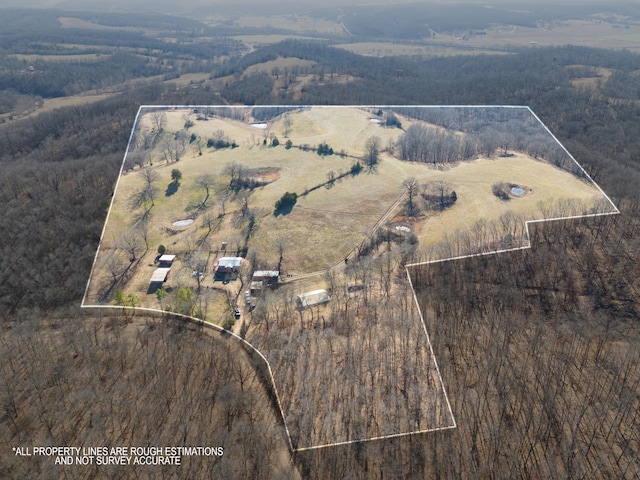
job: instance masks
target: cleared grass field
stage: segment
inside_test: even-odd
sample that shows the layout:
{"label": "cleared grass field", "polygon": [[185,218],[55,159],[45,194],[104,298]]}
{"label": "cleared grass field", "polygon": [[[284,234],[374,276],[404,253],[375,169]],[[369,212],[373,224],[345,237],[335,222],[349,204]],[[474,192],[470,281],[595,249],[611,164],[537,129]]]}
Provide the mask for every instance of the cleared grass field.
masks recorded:
{"label": "cleared grass field", "polygon": [[[542,208],[554,213],[551,216],[563,216],[563,202],[570,200],[584,202],[587,207],[595,208],[603,196],[594,186],[557,167],[522,154],[518,154],[509,158],[481,159],[474,162],[460,164],[433,177],[444,181],[458,194],[458,200],[454,206],[437,215],[432,216],[419,224],[420,231],[419,236],[421,244],[432,245],[444,240],[447,234],[471,229],[481,219],[488,223],[497,222],[505,213],[512,212],[519,216],[532,220],[545,218]],[[501,181],[517,184],[532,190],[525,196],[512,198],[508,201],[499,199],[492,193],[491,186]]]}
{"label": "cleared grass field", "polygon": [[32,62],[39,60],[55,62],[71,62],[94,61],[98,59],[104,59],[111,54],[89,53],[91,54],[54,54],[50,55],[32,54],[16,54],[11,56],[17,59]]}
{"label": "cleared grass field", "polygon": [[640,50],[640,25],[633,23],[622,24],[608,21],[599,18],[550,22],[535,28],[507,25],[498,25],[490,29],[485,30],[483,35],[477,35],[466,38],[452,35],[440,34],[436,37],[435,41],[455,45],[486,49],[496,48],[532,46],[560,46],[569,44],[600,48],[628,49],[634,51]]}
{"label": "cleared grass field", "polygon": [[[548,163],[519,153],[503,158],[481,158],[443,168],[398,160],[388,151],[380,153],[380,161],[374,170],[363,169],[358,175],[348,174],[333,183],[327,182],[330,175],[341,177],[364,153],[366,140],[374,136],[379,137],[381,147],[393,146],[404,131],[397,128],[385,128],[370,120],[375,116],[369,109],[316,107],[293,110],[269,120],[263,129],[255,127],[247,109],[236,119],[218,116],[203,117],[187,109],[166,109],[162,114],[165,119],[164,133],[158,136],[155,147],[147,152],[156,178],[153,205],[133,206],[136,195],[144,189],[145,180],[137,168],[122,175],[105,231],[104,248],[115,251],[121,243],[122,232],[137,229],[143,214],[146,218],[145,239],[152,253],[161,243],[181,259],[195,248],[208,247],[212,260],[221,254],[218,247],[225,241],[233,251],[254,248],[259,262],[266,268],[280,267],[284,273],[299,275],[325,270],[341,263],[372,231],[383,215],[403,216],[406,208],[405,179],[414,178],[419,185],[444,182],[458,194],[456,204],[440,213],[424,212],[410,219],[409,224],[423,247],[430,247],[446,241],[458,233],[472,231],[480,220],[495,227],[508,212],[517,218],[530,220],[566,215],[567,202],[579,202],[585,213],[595,211],[604,197],[594,185]],[[257,176],[267,171],[270,182],[243,194],[227,192],[230,179],[228,168],[232,164],[240,164]],[[195,143],[189,143],[180,162],[166,162],[162,150],[184,126],[188,120],[194,123],[187,133],[200,141],[201,156]],[[492,184],[502,181],[527,188],[527,195],[504,201],[492,194]],[[274,215],[274,204],[286,192],[298,193],[298,203],[288,215]],[[218,131],[239,147],[216,150],[202,146]],[[140,132],[152,130],[154,112],[142,113],[136,128]],[[146,279],[151,274],[147,273],[126,285],[144,298]],[[314,148],[323,142],[345,155],[318,156]],[[212,178],[207,203],[203,204],[206,192],[198,180],[207,175]],[[178,188],[172,188],[171,173],[176,168],[183,174]],[[186,228],[173,228],[173,222],[193,218],[193,224]],[[285,123],[294,148],[285,148]],[[402,117],[404,129],[419,121]],[[280,138],[280,146],[269,146],[273,137]],[[224,193],[226,200],[223,210],[220,198]],[[192,288],[196,282],[182,278]],[[496,238],[507,233],[495,230]],[[205,224],[204,219],[209,217],[215,220]]]}
{"label": "cleared grass field", "polygon": [[282,29],[309,35],[309,32],[315,32],[332,35],[346,35],[345,31],[338,22],[316,18],[308,16],[292,14],[292,15],[273,16],[269,17],[247,15],[237,19],[235,23],[238,27],[249,28],[261,28],[266,27]]}
{"label": "cleared grass field", "polygon": [[278,59],[252,65],[244,71],[244,74],[248,74],[260,72],[264,72],[271,75],[274,69],[279,69],[283,75],[285,69],[290,69],[294,67],[311,67],[317,64],[316,62],[293,57],[279,57]]}
{"label": "cleared grass field", "polygon": [[275,34],[271,35],[266,34],[264,35],[241,35],[230,37],[231,38],[241,41],[253,46],[262,45],[267,45],[281,42],[288,39],[309,40],[317,40],[317,37],[312,37],[292,34],[292,35],[279,34]]}
{"label": "cleared grass field", "polygon": [[411,56],[415,55],[431,57],[440,57],[460,55],[467,55],[490,54],[494,55],[505,54],[505,51],[492,50],[489,48],[485,49],[467,48],[463,46],[429,45],[421,45],[383,42],[358,42],[354,43],[347,43],[335,45],[335,47],[341,48],[360,55],[377,57],[394,56]]}

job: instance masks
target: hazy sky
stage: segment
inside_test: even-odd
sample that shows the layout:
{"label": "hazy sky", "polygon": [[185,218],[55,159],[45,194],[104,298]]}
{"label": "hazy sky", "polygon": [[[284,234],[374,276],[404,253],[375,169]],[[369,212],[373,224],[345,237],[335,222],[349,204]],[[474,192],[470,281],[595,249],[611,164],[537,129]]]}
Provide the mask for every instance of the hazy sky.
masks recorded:
{"label": "hazy sky", "polygon": [[[65,9],[92,10],[124,10],[171,11],[190,10],[205,6],[210,7],[220,6],[226,8],[242,5],[252,5],[259,6],[261,10],[275,4],[282,5],[290,4],[292,11],[303,11],[311,8],[321,8],[325,6],[345,6],[384,5],[404,3],[434,3],[449,4],[472,3],[486,5],[509,5],[514,7],[523,8],[527,5],[536,6],[546,3],[551,5],[566,4],[602,4],[604,9],[612,3],[605,0],[544,0],[540,1],[522,0],[380,0],[239,0],[106,0],[1,0],[0,5],[4,7],[56,7]],[[628,3],[637,3],[632,0]]]}

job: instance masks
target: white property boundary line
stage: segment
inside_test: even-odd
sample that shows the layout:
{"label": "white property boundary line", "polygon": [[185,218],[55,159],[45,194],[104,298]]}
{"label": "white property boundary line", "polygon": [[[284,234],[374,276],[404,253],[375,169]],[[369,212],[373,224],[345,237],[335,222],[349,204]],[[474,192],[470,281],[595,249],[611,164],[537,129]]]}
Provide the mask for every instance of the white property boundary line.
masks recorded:
{"label": "white property boundary line", "polygon": [[[531,248],[531,239],[528,224],[553,221],[595,217],[620,214],[619,210],[610,198],[540,119],[528,106],[499,105],[337,105],[256,105],[252,106],[232,105],[141,105],[136,115],[112,197],[81,304],[81,308],[121,309],[166,314],[187,319],[192,322],[208,327],[230,336],[257,353],[266,365],[286,432],[289,446],[292,452],[299,452],[385,439],[396,438],[423,433],[427,433],[458,428],[432,346],[425,322],[409,272],[410,268],[425,265],[523,250]],[[525,221],[526,242],[524,246],[421,262],[404,265],[413,298],[427,339],[428,345],[453,424],[443,427],[333,443],[310,447],[294,448],[270,364],[267,359],[257,348],[240,336],[215,324],[194,317],[152,308],[140,307],[128,307],[108,305],[90,305],[85,302],[104,236],[126,160],[137,125],[142,108],[148,109],[169,110],[204,108],[356,108],[360,109],[375,108],[383,108],[387,109],[398,108],[475,108],[526,109],[555,141],[613,207],[613,211],[609,212],[543,219]]]}
{"label": "white property boundary line", "polygon": [[289,445],[292,451],[296,451],[293,446],[289,430],[285,420],[280,400],[271,367],[268,361],[260,351],[250,343],[236,334],[217,325],[198,318],[185,315],[178,313],[165,311],[151,308],[143,307],[117,306],[109,305],[84,305],[83,303],[82,308],[124,309],[125,310],[140,311],[156,313],[160,313],[171,316],[179,317],[200,325],[214,329],[223,334],[228,335],[234,338],[244,345],[255,351],[266,364],[274,390],[279,409],[282,415]]}

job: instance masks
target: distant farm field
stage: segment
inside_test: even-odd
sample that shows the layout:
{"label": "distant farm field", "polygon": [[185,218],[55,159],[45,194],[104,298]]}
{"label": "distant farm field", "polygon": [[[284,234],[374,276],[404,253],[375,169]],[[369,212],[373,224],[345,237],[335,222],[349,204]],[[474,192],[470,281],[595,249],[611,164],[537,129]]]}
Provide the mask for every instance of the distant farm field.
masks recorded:
{"label": "distant farm field", "polygon": [[65,62],[76,61],[80,62],[85,61],[94,61],[98,59],[103,59],[110,54],[88,53],[83,54],[53,54],[49,55],[35,54],[16,54],[12,57],[29,62],[34,62],[38,60],[48,61]]}
{"label": "distant farm field", "polygon": [[459,46],[452,46],[432,44],[424,45],[383,42],[357,42],[334,45],[337,47],[344,49],[360,55],[377,57],[394,56],[413,56],[442,57],[446,56],[488,54],[505,54],[505,52],[488,48],[465,48],[463,45]]}
{"label": "distant farm field", "polygon": [[316,32],[324,34],[337,35],[345,34],[344,30],[338,22],[302,15],[293,14],[291,15],[284,15],[268,17],[246,15],[236,20],[235,24],[239,27],[246,28],[261,28],[266,27],[283,29],[308,35],[311,32]]}

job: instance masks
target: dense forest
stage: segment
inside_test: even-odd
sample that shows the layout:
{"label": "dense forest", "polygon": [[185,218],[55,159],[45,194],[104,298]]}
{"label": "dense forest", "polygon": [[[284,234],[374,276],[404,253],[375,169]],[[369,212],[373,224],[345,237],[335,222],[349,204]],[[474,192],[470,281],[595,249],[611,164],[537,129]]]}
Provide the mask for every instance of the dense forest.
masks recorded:
{"label": "dense forest", "polygon": [[[639,474],[640,314],[638,310],[640,227],[640,110],[637,80],[640,56],[631,53],[573,47],[525,49],[502,56],[368,59],[318,42],[287,41],[206,65],[212,82],[224,81],[214,96],[211,83],[181,88],[158,82],[82,106],[65,107],[0,123],[0,268],[1,350],[3,361],[0,395],[0,475],[4,478],[48,477],[85,478],[123,478],[161,474],[167,478],[297,478],[636,478]],[[551,223],[534,228],[532,250],[428,266],[411,272],[458,425],[458,429],[291,454],[264,367],[230,339],[183,326],[182,320],[120,313],[106,316],[79,308],[137,109],[140,104],[204,104],[238,102],[258,104],[444,104],[529,105],[621,209],[620,216]],[[56,470],[49,462],[19,459],[9,453],[10,447],[30,442],[45,445],[145,442],[192,444],[211,441],[225,444],[224,460],[198,459],[174,470]],[[242,74],[249,67],[280,57],[293,57],[314,61],[314,66],[297,68],[288,88],[276,87],[276,72]],[[19,95],[68,95],[53,83],[29,90],[4,69],[0,76]],[[138,76],[155,75],[157,67],[122,54],[122,65]],[[95,88],[91,69],[70,65],[83,88]],[[597,76],[598,69],[610,69],[611,76],[599,82],[575,82]],[[139,48],[157,48],[157,41],[141,36]],[[15,32],[15,51],[27,41]],[[296,75],[308,80],[296,91]],[[65,76],[64,68],[51,70]]]}

